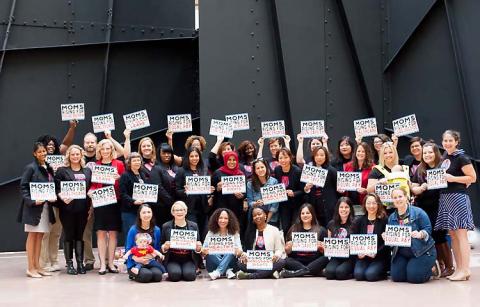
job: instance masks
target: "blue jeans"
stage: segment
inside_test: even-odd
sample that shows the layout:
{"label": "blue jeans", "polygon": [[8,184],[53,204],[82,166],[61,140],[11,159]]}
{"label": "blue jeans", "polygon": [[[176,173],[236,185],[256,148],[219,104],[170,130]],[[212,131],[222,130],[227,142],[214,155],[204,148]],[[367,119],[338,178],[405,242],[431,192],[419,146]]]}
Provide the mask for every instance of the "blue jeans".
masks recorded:
{"label": "blue jeans", "polygon": [[432,274],[431,270],[435,263],[436,257],[436,251],[434,246],[429,251],[418,257],[416,257],[411,253],[410,248],[400,248],[399,250],[393,259],[391,265],[391,277],[392,281],[397,282],[423,283],[429,280]]}
{"label": "blue jeans", "polygon": [[137,216],[135,213],[125,212],[121,212],[122,226],[122,230],[126,240],[126,237],[131,226],[135,225]]}
{"label": "blue jeans", "polygon": [[382,279],[385,279],[388,265],[385,260],[376,260],[374,257],[373,259],[366,256],[362,259],[357,259],[354,270],[354,278],[358,281],[366,280],[367,281],[378,281]]}
{"label": "blue jeans", "polygon": [[138,269],[139,270],[142,268],[147,268],[151,269],[153,267],[158,268],[162,273],[166,273],[166,271],[165,267],[154,259],[151,259],[149,263],[146,265],[144,265],[140,263],[135,263],[135,265],[133,267]]}
{"label": "blue jeans", "polygon": [[219,255],[212,255],[208,254],[206,258],[206,268],[209,273],[214,271],[215,270],[219,271],[221,275],[225,274],[228,269],[232,269],[235,263],[236,263],[236,259],[234,255],[233,254]]}

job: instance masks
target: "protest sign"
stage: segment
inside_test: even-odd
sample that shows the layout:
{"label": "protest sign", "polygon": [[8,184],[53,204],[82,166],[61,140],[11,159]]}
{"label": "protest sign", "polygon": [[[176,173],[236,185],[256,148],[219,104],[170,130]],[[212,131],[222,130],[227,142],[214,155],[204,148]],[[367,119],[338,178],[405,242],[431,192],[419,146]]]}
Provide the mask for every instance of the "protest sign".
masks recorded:
{"label": "protest sign", "polygon": [[300,121],[300,130],[301,135],[305,138],[319,138],[323,137],[326,133],[325,132],[325,128],[324,121],[322,120],[312,120],[308,121]]}
{"label": "protest sign", "polygon": [[115,191],[113,184],[112,186],[109,186],[98,189],[93,190],[90,194],[90,197],[92,201],[92,206],[95,208],[99,207],[113,204],[117,203],[117,199]]}
{"label": "protest sign", "polygon": [[180,132],[188,132],[192,131],[192,123],[191,114],[178,114],[176,115],[168,115],[167,117],[168,129],[169,130],[175,133]]}
{"label": "protest sign", "polygon": [[448,183],[446,179],[446,170],[441,168],[436,168],[438,169],[431,169],[426,171],[426,175],[428,176],[426,178],[427,182],[428,190],[440,189],[448,187]]}
{"label": "protest sign", "polygon": [[292,232],[292,251],[297,252],[313,252],[317,251],[318,247],[317,243],[318,245],[317,233],[313,232]]}
{"label": "protest sign", "polygon": [[84,120],[85,118],[85,110],[84,103],[77,103],[75,104],[61,104],[61,115],[62,121],[79,120]]}
{"label": "protest sign", "polygon": [[324,241],[324,255],[327,257],[349,258],[349,239],[347,238],[325,238]]}
{"label": "protest sign", "polygon": [[86,182],[84,181],[61,181],[60,185],[60,190],[62,198],[67,199],[86,199]]}
{"label": "protest sign", "polygon": [[384,237],[385,245],[389,246],[410,247],[411,245],[411,233],[412,231],[411,226],[391,225],[386,225],[385,233]]}
{"label": "protest sign", "polygon": [[170,244],[170,248],[175,249],[195,250],[196,249],[197,237],[197,231],[192,230],[176,229],[171,229]]}
{"label": "protest sign", "polygon": [[208,254],[212,255],[216,255],[235,254],[235,240],[233,235],[229,235],[223,236],[219,235],[215,235],[208,238]]}
{"label": "protest sign", "polygon": [[125,123],[125,127],[131,131],[140,129],[145,128],[150,126],[148,115],[146,110],[143,110],[124,115],[123,116],[124,121]]}
{"label": "protest sign", "polygon": [[245,176],[241,175],[239,176],[223,176],[221,177],[222,187],[222,194],[246,193],[246,185]]}
{"label": "protest sign", "polygon": [[379,197],[383,204],[384,203],[389,203],[393,202],[391,195],[393,190],[399,187],[401,183],[397,183],[385,184],[377,183],[375,186],[375,192]]}
{"label": "protest sign", "polygon": [[350,234],[350,255],[370,255],[377,254],[377,234]]}
{"label": "protest sign", "polygon": [[301,176],[300,181],[306,183],[311,183],[315,185],[320,187],[324,187],[326,179],[328,172],[328,170],[320,167],[316,167],[306,164],[304,164]]}
{"label": "protest sign", "polygon": [[361,187],[361,172],[343,172],[339,171],[338,173],[337,171],[337,190],[344,191],[355,191],[359,188]]}
{"label": "protest sign", "polygon": [[57,198],[55,191],[55,183],[53,182],[31,182],[29,183],[30,191],[30,197],[33,201],[40,200],[45,201],[49,200],[53,200]]}
{"label": "protest sign", "polygon": [[392,122],[393,126],[394,134],[397,136],[401,136],[411,134],[418,132],[419,132],[419,129],[415,114],[413,114],[395,120]]}
{"label": "protest sign", "polygon": [[246,130],[250,130],[248,113],[243,113],[239,114],[225,115],[225,120],[231,124],[234,131]]}
{"label": "protest sign", "polygon": [[368,118],[364,119],[354,120],[354,129],[356,138],[361,138],[370,136],[374,136],[378,135],[376,120],[376,118]]}
{"label": "protest sign", "polygon": [[273,268],[273,257],[274,253],[273,251],[261,250],[248,250],[247,253],[247,270],[272,270]]}
{"label": "protest sign", "polygon": [[92,175],[92,182],[96,183],[109,184],[114,184],[116,175],[118,174],[116,168],[112,166],[102,165],[96,164],[93,166]]}
{"label": "protest sign", "polygon": [[135,200],[139,200],[143,202],[150,203],[157,203],[158,197],[158,185],[156,184],[152,184],[134,183],[133,190],[132,198]]}
{"label": "protest sign", "polygon": [[283,137],[286,135],[285,130],[285,124],[283,120],[280,120],[276,121],[271,121],[261,122],[261,125],[262,137],[266,138],[270,138]]}
{"label": "protest sign", "polygon": [[114,116],[113,113],[108,113],[110,114],[107,114],[92,116],[92,120],[94,133],[96,133],[115,130]]}
{"label": "protest sign", "polygon": [[261,187],[261,194],[264,205],[272,204],[273,203],[282,202],[288,200],[288,198],[284,184],[274,184],[276,185],[272,185]]}
{"label": "protest sign", "polygon": [[210,176],[186,176],[186,194],[188,195],[192,195],[211,194],[211,189]]}
{"label": "protest sign", "polygon": [[55,173],[59,167],[65,166],[65,156],[61,155],[47,155],[46,160],[47,163],[51,166],[54,171]]}
{"label": "protest sign", "polygon": [[231,124],[229,122],[215,119],[213,119],[212,118],[210,127],[209,134],[215,136],[222,136],[228,138],[232,138],[233,136],[233,128]]}

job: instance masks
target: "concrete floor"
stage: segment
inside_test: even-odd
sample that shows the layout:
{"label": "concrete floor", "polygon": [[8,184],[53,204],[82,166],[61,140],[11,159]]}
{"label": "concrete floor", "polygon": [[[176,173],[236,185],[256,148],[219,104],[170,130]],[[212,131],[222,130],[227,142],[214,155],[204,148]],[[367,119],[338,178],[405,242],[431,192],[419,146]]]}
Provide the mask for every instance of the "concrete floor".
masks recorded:
{"label": "concrete floor", "polygon": [[399,306],[406,307],[423,306],[476,307],[480,306],[480,251],[476,250],[472,252],[472,279],[467,282],[451,282],[445,279],[432,281],[422,285],[415,285],[385,281],[373,283],[351,281],[328,281],[323,278],[315,278],[311,277],[279,280],[260,280],[242,281],[221,279],[211,282],[205,273],[194,282],[184,282],[174,283],[166,281],[155,284],[139,284],[128,280],[127,274],[108,274],[100,277],[95,270],[81,276],[71,276],[62,271],[53,276],[40,279],[27,278],[25,274],[26,260],[24,253],[10,253],[0,254],[0,306],[60,306],[64,305],[75,306],[187,306],[274,306],[305,307],[309,306],[348,307]]}

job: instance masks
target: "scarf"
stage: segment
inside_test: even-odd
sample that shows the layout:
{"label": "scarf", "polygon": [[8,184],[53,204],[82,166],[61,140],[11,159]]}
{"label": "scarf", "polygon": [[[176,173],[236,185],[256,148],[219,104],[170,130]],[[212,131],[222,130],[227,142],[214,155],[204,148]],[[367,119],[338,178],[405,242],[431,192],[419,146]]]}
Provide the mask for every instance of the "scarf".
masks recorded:
{"label": "scarf", "polygon": [[[224,165],[219,168],[220,171],[230,176],[240,175],[244,175],[244,174],[239,168],[239,162],[238,155],[233,151],[229,152],[226,152],[223,157]],[[232,169],[227,167],[227,162],[232,155],[234,157],[236,161],[236,165],[235,168]]]}

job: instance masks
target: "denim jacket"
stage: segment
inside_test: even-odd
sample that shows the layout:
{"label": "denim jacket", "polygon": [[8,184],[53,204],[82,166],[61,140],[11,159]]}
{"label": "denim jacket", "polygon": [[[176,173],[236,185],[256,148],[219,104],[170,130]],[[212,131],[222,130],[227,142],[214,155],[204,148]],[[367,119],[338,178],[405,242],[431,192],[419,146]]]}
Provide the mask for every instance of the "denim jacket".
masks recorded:
{"label": "denim jacket", "polygon": [[[259,190],[258,192],[254,190],[251,180],[247,184],[246,193],[247,191],[247,198],[249,209],[249,217],[251,216],[251,212],[253,208],[253,203],[258,200],[262,199],[261,193]],[[279,205],[278,203],[274,203],[272,204],[262,206],[266,211],[274,213],[273,214],[270,221],[275,223],[278,222],[278,211]],[[278,182],[275,178],[271,177],[270,176],[264,186],[267,186],[277,184]]]}
{"label": "denim jacket", "polygon": [[[418,207],[413,206],[409,205],[407,209],[409,213],[408,223],[403,225],[412,227],[412,231],[422,231],[427,234],[424,239],[420,239],[412,238],[411,243],[411,250],[413,254],[417,257],[421,256],[429,251],[433,247],[435,243],[431,236],[432,228],[431,223],[425,211]],[[388,225],[399,225],[398,215],[396,211],[390,215],[388,219]],[[394,247],[392,254],[392,262],[396,254],[399,247]]]}

